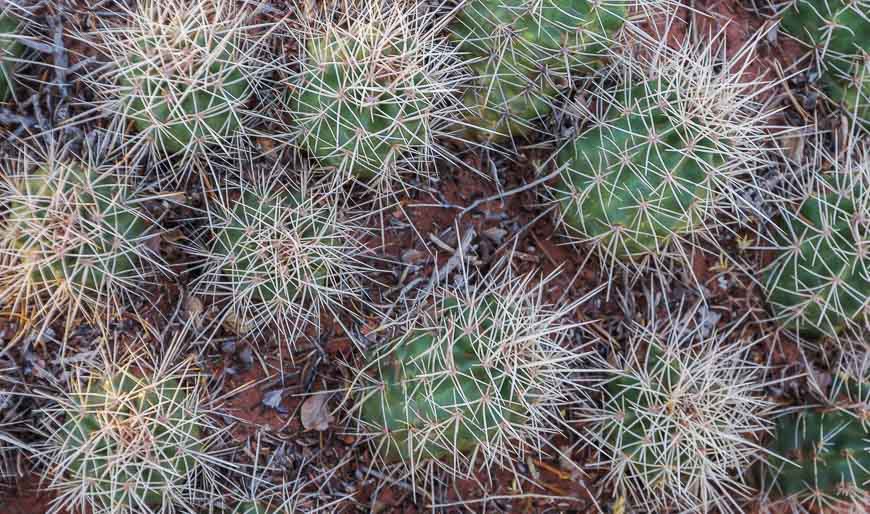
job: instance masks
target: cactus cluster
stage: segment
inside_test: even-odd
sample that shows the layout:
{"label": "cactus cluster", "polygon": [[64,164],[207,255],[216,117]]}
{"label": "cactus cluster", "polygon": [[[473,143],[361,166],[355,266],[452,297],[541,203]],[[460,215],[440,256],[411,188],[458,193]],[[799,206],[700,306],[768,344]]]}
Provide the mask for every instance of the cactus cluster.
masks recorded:
{"label": "cactus cluster", "polygon": [[662,328],[654,326],[637,327],[624,355],[616,356],[616,364],[599,363],[606,372],[601,410],[590,410],[591,440],[601,451],[610,482],[635,505],[661,512],[675,506],[685,512],[741,512],[738,497],[749,495],[750,487],[734,475],[753,461],[761,449],[751,441],[751,435],[761,433],[768,428],[763,416],[769,405],[759,394],[762,385],[756,380],[761,367],[747,359],[747,345],[727,342],[728,334],[705,336],[686,315],[676,314],[673,318],[678,323]]}
{"label": "cactus cluster", "polygon": [[870,3],[866,0],[791,0],[780,14],[779,23],[781,29],[814,52],[819,67],[825,74],[823,85],[831,99],[842,105],[847,113],[855,116],[859,123],[870,124],[870,18],[867,14],[870,10]]}
{"label": "cactus cluster", "polygon": [[[776,258],[767,269],[763,278],[769,304],[777,320],[786,327],[808,337],[835,337],[844,332],[859,336],[870,324],[870,154],[847,158],[845,163],[834,162],[834,167],[828,171],[810,169],[807,181],[798,185],[804,195],[795,207],[785,207],[778,220],[775,241]],[[809,167],[821,166],[822,162],[812,162]]]}
{"label": "cactus cluster", "polygon": [[308,186],[302,181],[300,186],[281,180],[277,169],[275,177],[260,176],[217,191],[216,199],[209,208],[208,221],[196,238],[198,246],[192,251],[203,258],[202,273],[193,286],[197,294],[212,296],[226,304],[221,320],[233,322],[240,331],[256,334],[274,328],[291,340],[309,322],[318,320],[322,309],[337,310],[342,301],[360,298],[360,276],[369,269],[361,260],[364,249],[359,240],[359,230],[341,213],[336,196]]}
{"label": "cactus cluster", "polygon": [[448,50],[430,25],[430,17],[396,4],[376,1],[366,6],[328,15],[312,23],[301,35],[299,43],[303,54],[299,62],[300,72],[291,78],[285,108],[292,118],[291,134],[297,145],[308,153],[340,183],[352,177],[387,187],[404,173],[424,174],[438,151],[434,140],[452,111],[449,96],[453,89]]}
{"label": "cactus cluster", "polygon": [[[162,267],[160,256],[148,244],[158,234],[157,226],[139,203],[144,197],[138,194],[131,176],[135,169],[125,164],[103,163],[97,158],[62,157],[52,150],[34,158],[28,152],[8,162],[10,174],[0,180],[0,294],[7,308],[27,320],[50,319],[53,314],[82,312],[91,316],[110,315],[117,312],[131,297],[141,292],[148,282]],[[105,150],[102,146],[90,154]]]}
{"label": "cactus cluster", "polygon": [[480,464],[486,467],[505,464],[525,451],[543,452],[548,434],[557,430],[561,422],[559,410],[576,386],[570,368],[579,355],[560,346],[560,341],[571,327],[559,319],[576,307],[577,303],[555,310],[541,303],[539,286],[531,286],[529,276],[510,283],[504,274],[503,280],[476,288],[466,285],[455,291],[444,290],[437,293],[431,307],[410,323],[406,331],[385,346],[371,350],[351,389],[356,393],[354,411],[361,433],[369,438],[374,454],[385,464],[400,464],[412,471],[427,469],[426,462],[438,462],[449,472],[461,474]]}
{"label": "cactus cluster", "polygon": [[195,159],[206,159],[215,154],[229,154],[245,129],[249,115],[245,105],[261,90],[261,83],[269,68],[262,60],[265,35],[257,33],[247,10],[237,8],[235,2],[224,0],[213,2],[191,2],[183,0],[147,0],[136,4],[135,10],[127,13],[128,22],[117,26],[103,20],[94,35],[100,49],[108,58],[112,66],[107,78],[102,70],[90,77],[93,86],[101,96],[104,109],[133,124],[144,142],[160,156],[177,156],[186,163]]}
{"label": "cactus cluster", "polygon": [[470,0],[462,4],[449,28],[452,41],[456,42],[460,54],[472,71],[472,79],[464,96],[464,102],[469,114],[465,121],[466,131],[478,140],[502,142],[510,138],[527,136],[535,130],[535,121],[549,114],[558,100],[567,98],[564,92],[572,86],[572,80],[586,74],[605,57],[616,34],[622,27],[629,8],[627,2],[614,1],[596,2],[584,0]]}
{"label": "cactus cluster", "polygon": [[161,360],[144,353],[135,354],[121,362],[117,355],[104,355],[101,365],[80,369],[70,379],[69,390],[47,397],[56,403],[45,411],[45,443],[38,455],[50,468],[52,475],[50,487],[58,491],[56,506],[101,514],[149,514],[163,512],[192,511],[191,501],[209,493],[199,484],[212,481],[219,458],[209,452],[211,425],[203,408],[198,375],[189,358],[178,362],[177,344],[172,357]]}
{"label": "cactus cluster", "polygon": [[0,102],[6,102],[13,93],[16,62],[23,53],[24,47],[18,39],[19,35],[20,23],[7,9],[0,9]]}
{"label": "cactus cluster", "polygon": [[816,408],[807,408],[781,416],[778,420],[769,450],[780,457],[771,457],[764,471],[769,497],[774,500],[786,500],[828,512],[864,512],[870,500],[870,354],[847,356],[835,375],[826,404]]}

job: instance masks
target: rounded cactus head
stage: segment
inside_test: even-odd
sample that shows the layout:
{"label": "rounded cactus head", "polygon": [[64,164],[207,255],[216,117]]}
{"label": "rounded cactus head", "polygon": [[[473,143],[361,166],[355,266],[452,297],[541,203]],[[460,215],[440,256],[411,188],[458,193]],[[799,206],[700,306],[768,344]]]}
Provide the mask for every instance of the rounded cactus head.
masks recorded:
{"label": "rounded cactus head", "polygon": [[162,157],[178,156],[183,164],[173,168],[188,171],[192,162],[219,154],[229,154],[247,126],[250,116],[245,106],[261,89],[261,83],[270,68],[264,58],[266,31],[254,25],[254,14],[230,1],[147,0],[136,4],[135,10],[125,13],[126,22],[118,25],[101,17],[95,33],[87,36],[95,39],[112,66],[107,77],[103,70],[90,78],[94,89],[100,94],[104,108],[135,126],[141,140]]}
{"label": "rounded cactus head", "polygon": [[[300,186],[263,175],[250,180],[242,180],[225,190],[218,190],[208,209],[208,222],[197,236],[196,252],[203,258],[202,273],[193,287],[197,294],[213,297],[224,305],[222,321],[231,321],[244,332],[260,333],[268,329],[275,330],[291,342],[309,323],[318,321],[322,309],[338,312],[343,301],[361,300],[361,277],[371,267],[360,260],[365,250],[359,239],[361,232],[345,215],[336,196],[302,182]],[[280,178],[280,169],[271,171]]]}
{"label": "rounded cactus head", "polygon": [[452,111],[449,96],[453,90],[450,53],[431,25],[433,18],[400,2],[388,3],[377,1],[359,7],[315,17],[302,33],[294,34],[302,51],[298,73],[290,79],[286,109],[292,118],[290,132],[297,145],[309,153],[321,167],[333,173],[339,183],[353,177],[374,184],[376,189],[383,189],[402,178],[402,174],[426,174],[434,157],[440,153],[435,141]]}
{"label": "rounded cactus head", "polygon": [[715,46],[700,48],[663,49],[648,60],[627,60],[616,68],[622,75],[623,85],[614,90],[597,87],[592,90],[593,123],[559,150],[554,161],[560,172],[558,184],[553,187],[550,195],[558,205],[559,221],[573,241],[590,244],[607,260],[615,264],[619,260],[639,262],[667,255],[678,241],[696,242],[726,208],[738,211],[736,219],[756,213],[748,202],[737,194],[751,185],[743,180],[765,161],[761,146],[765,116],[751,100],[757,92],[748,90],[735,63],[748,58],[742,53],[722,65],[717,64]]}
{"label": "rounded cactus head", "polygon": [[65,157],[53,150],[45,153],[27,150],[10,163],[11,172],[0,180],[0,296],[11,310],[28,320],[49,319],[55,314],[78,312],[91,316],[112,316],[122,309],[130,299],[141,294],[155,274],[164,270],[159,254],[152,249],[151,240],[159,234],[159,228],[142,207],[141,201],[146,198],[138,194],[133,179],[134,168],[125,163],[114,163],[110,155],[100,154],[112,150],[99,146],[90,148],[86,157]]}
{"label": "rounded cactus head", "polygon": [[125,356],[105,354],[98,362],[76,370],[65,385],[59,384],[57,393],[44,393],[53,404],[45,410],[44,425],[40,430],[46,438],[36,457],[48,467],[50,478],[49,487],[57,491],[55,507],[91,512],[95,514],[144,514],[193,511],[195,502],[218,492],[217,470],[223,465],[221,458],[210,449],[218,432],[210,422],[204,400],[201,377],[192,364],[192,359],[178,359],[189,332],[182,330],[163,355],[148,353],[151,342],[141,341],[136,346],[138,353]]}
{"label": "rounded cactus head", "polygon": [[[795,185],[801,196],[796,204],[784,206],[775,228],[773,247],[777,256],[764,273],[763,281],[774,317],[784,326],[808,337],[856,335],[858,339],[864,338],[870,325],[870,154],[866,151],[854,153],[848,151],[845,161],[816,159],[808,165],[807,178]],[[833,164],[828,171],[819,168]]]}
{"label": "rounded cactus head", "polygon": [[532,277],[512,277],[509,271],[488,278],[478,287],[465,282],[458,290],[439,290],[428,307],[411,321],[394,340],[367,353],[365,365],[359,371],[350,390],[355,402],[352,411],[361,434],[368,438],[375,457],[381,465],[397,464],[412,473],[431,470],[430,462],[460,476],[481,465],[485,467],[508,466],[523,454],[546,451],[548,437],[564,425],[560,413],[577,384],[571,369],[579,354],[562,346],[564,336],[578,324],[562,320],[586,298],[556,309],[542,303],[542,295],[548,280],[535,284]]}
{"label": "rounded cactus head", "polygon": [[565,92],[571,85],[572,80],[586,74],[606,58],[628,11],[629,1],[543,0],[471,0],[462,3],[449,27],[451,38],[458,46],[459,53],[473,71],[473,79],[463,99],[469,114],[465,122],[469,134],[476,139],[498,142],[532,133],[535,129],[534,121],[550,113],[555,103],[566,98]]}
{"label": "rounded cactus head", "polygon": [[601,410],[589,412],[591,439],[601,452],[602,464],[609,469],[607,479],[635,506],[663,512],[675,507],[683,512],[743,512],[738,498],[749,495],[750,489],[736,474],[757,457],[761,450],[749,437],[769,429],[762,415],[771,407],[760,395],[763,384],[757,380],[761,367],[748,359],[746,343],[726,341],[730,334],[705,335],[704,330],[693,322],[694,310],[671,313],[669,323],[651,322],[649,326],[635,327],[625,354],[616,355],[616,364],[599,362],[606,372]]}
{"label": "rounded cactus head", "polygon": [[775,455],[767,459],[767,466],[763,469],[766,497],[776,503],[783,503],[805,507],[824,512],[864,513],[870,503],[870,355],[865,353],[848,353],[836,368],[827,398],[822,406],[806,408],[783,415],[777,420],[776,428],[768,450]]}

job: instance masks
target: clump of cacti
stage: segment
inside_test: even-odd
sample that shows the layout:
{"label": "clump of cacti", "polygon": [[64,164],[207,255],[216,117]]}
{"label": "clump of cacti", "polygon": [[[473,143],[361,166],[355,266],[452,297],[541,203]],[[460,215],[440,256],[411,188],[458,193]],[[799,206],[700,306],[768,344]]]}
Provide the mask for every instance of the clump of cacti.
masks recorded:
{"label": "clump of cacti", "polygon": [[471,0],[462,4],[450,26],[451,39],[458,45],[459,53],[473,71],[473,78],[463,99],[469,113],[465,122],[469,133],[478,139],[500,142],[509,138],[525,136],[534,131],[534,121],[549,114],[558,99],[564,99],[573,79],[587,73],[604,58],[615,42],[616,33],[622,28],[628,9],[628,2],[612,1],[603,2],[560,0]]}
{"label": "clump of cacti", "polygon": [[187,512],[195,510],[195,502],[218,492],[215,473],[222,460],[209,449],[214,440],[209,433],[213,428],[202,405],[201,377],[188,359],[176,362],[189,331],[182,330],[170,346],[166,355],[158,357],[147,353],[147,344],[138,345],[137,353],[126,359],[105,353],[98,364],[78,369],[60,393],[45,395],[56,404],[46,410],[44,433],[46,440],[37,455],[51,473],[50,487],[57,491],[56,507],[105,514]]}
{"label": "clump of cacti", "polygon": [[477,466],[508,465],[511,459],[520,458],[524,451],[544,452],[547,435],[559,430],[560,410],[577,384],[570,370],[578,355],[560,345],[572,325],[560,320],[583,299],[559,309],[551,309],[541,301],[542,285],[532,285],[530,277],[513,279],[509,273],[487,278],[488,284],[476,287],[466,283],[457,290],[437,292],[433,304],[420,314],[392,342],[370,351],[351,389],[355,399],[353,411],[361,433],[368,438],[375,457],[383,465],[400,464],[412,472],[430,469],[426,462],[441,464],[448,472],[461,474]]}
{"label": "clump of cacti", "polygon": [[279,179],[262,177],[242,181],[216,191],[215,200],[208,210],[208,222],[197,236],[198,246],[194,251],[203,257],[202,273],[194,285],[194,292],[204,297],[213,297],[225,305],[221,321],[232,323],[239,332],[261,333],[267,329],[276,329],[290,340],[309,323],[317,321],[323,308],[337,313],[343,300],[361,299],[361,275],[372,268],[361,261],[364,248],[358,239],[360,232],[342,211],[336,196],[308,186],[303,179],[300,187]]}
{"label": "clump of cacti", "polygon": [[297,145],[306,151],[324,168],[333,172],[338,183],[353,177],[387,186],[405,173],[424,174],[438,151],[434,138],[442,129],[452,109],[449,97],[453,89],[449,51],[437,35],[437,28],[430,26],[431,17],[396,3],[373,2],[341,13],[330,13],[314,21],[299,35],[302,52],[298,73],[290,79],[286,109],[292,117],[290,132]]}
{"label": "clump of cacti", "polygon": [[779,14],[779,25],[781,29],[807,47],[813,52],[817,66],[826,74],[823,84],[829,96],[836,102],[842,104],[846,112],[854,115],[859,122],[870,123],[870,81],[868,69],[870,65],[870,19],[867,15],[870,10],[870,3],[865,0],[791,0]]}
{"label": "clump of cacti", "polygon": [[603,382],[602,408],[588,412],[592,442],[599,448],[608,479],[631,505],[662,512],[675,508],[683,512],[740,512],[739,497],[749,495],[750,489],[735,473],[754,460],[760,450],[750,437],[769,429],[763,415],[770,405],[760,397],[759,366],[748,359],[746,343],[725,341],[731,334],[705,334],[703,326],[692,321],[691,311],[671,313],[671,322],[658,327],[658,321],[651,321],[649,326],[636,327],[625,352],[614,356],[614,363],[599,362],[607,375]]}
{"label": "clump of cacti", "polygon": [[[701,49],[663,50],[652,59],[653,77],[640,77],[614,90],[594,89],[592,101],[597,104],[592,125],[566,144],[554,159],[560,178],[551,195],[559,205],[559,220],[570,236],[579,242],[589,243],[607,258],[634,261],[666,254],[675,240],[700,238],[723,203],[731,210],[751,212],[752,206],[735,194],[745,187],[741,175],[758,167],[765,159],[757,141],[763,136],[764,115],[751,100],[755,92],[745,90],[736,61],[749,60],[744,53],[718,69],[713,46]],[[639,76],[639,70],[631,70],[643,61],[627,62],[625,77]]]}
{"label": "clump of cacti", "polygon": [[[774,249],[778,254],[764,274],[763,281],[774,316],[784,326],[806,336],[815,337],[825,336],[834,337],[843,332],[860,333],[870,326],[870,220],[870,155],[856,155],[849,152],[844,163],[833,159],[834,167],[830,170],[809,169],[809,180],[798,184],[802,197],[796,206],[785,205],[779,217],[774,235]],[[809,167],[822,166],[823,162],[817,159]]]}
{"label": "clump of cacti", "polygon": [[777,420],[776,427],[769,449],[775,456],[770,457],[763,471],[768,498],[777,501],[785,500],[829,512],[864,512],[870,502],[870,355],[848,355],[834,375],[828,399],[823,406],[802,409],[782,416]]}
{"label": "clump of cacti", "polygon": [[20,35],[18,33],[20,26],[20,22],[9,12],[5,9],[0,9],[0,103],[9,99],[13,92],[14,79],[16,63],[17,59],[23,54],[24,47],[19,40]]}
{"label": "clump of cacti", "polygon": [[[261,85],[270,68],[264,57],[266,31],[257,31],[252,13],[230,1],[220,0],[215,2],[176,0],[162,1],[148,0],[137,4],[135,10],[125,13],[129,21],[118,26],[102,19],[93,36],[113,66],[107,75],[101,70],[90,78],[93,86],[101,96],[103,108],[133,124],[144,142],[160,156],[177,155],[185,162],[231,152],[243,132],[250,117],[245,105],[262,90]],[[176,164],[175,169],[188,169]]]}
{"label": "clump of cacti", "polygon": [[0,180],[0,296],[8,309],[28,320],[49,319],[55,314],[78,312],[91,316],[111,316],[119,312],[133,296],[138,296],[157,272],[163,270],[161,258],[150,243],[159,234],[158,227],[142,207],[141,201],[147,198],[138,194],[131,174],[135,171],[130,165],[111,162],[111,158],[101,154],[107,148],[101,146],[90,149],[88,158],[62,157],[56,152],[36,152],[33,159],[29,150],[8,162],[10,174]]}

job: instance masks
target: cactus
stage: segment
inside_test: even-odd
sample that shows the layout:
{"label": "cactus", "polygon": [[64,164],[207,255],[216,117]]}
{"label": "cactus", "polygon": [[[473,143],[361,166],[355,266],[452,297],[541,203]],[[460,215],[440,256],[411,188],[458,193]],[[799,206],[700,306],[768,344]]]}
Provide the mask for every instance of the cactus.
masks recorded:
{"label": "cactus", "polygon": [[368,7],[338,15],[339,21],[332,21],[333,12],[325,22],[312,22],[299,44],[304,53],[298,75],[292,78],[286,108],[298,126],[292,129],[294,139],[324,168],[334,170],[337,181],[341,182],[351,177],[386,184],[399,179],[402,173],[424,173],[432,159],[438,152],[434,139],[451,112],[449,97],[453,87],[450,81],[451,68],[447,60],[449,54],[432,29],[427,27],[428,17],[393,3],[390,8],[382,8],[381,2],[372,2]]}
{"label": "cactus", "polygon": [[870,64],[870,19],[867,15],[870,10],[870,3],[866,0],[792,0],[780,13],[780,27],[788,34],[813,51],[820,68],[828,73],[824,83],[829,95],[835,102],[842,103],[847,113],[857,115],[856,119],[865,125],[870,122],[868,111],[870,88],[867,84],[867,68]]}
{"label": "cactus", "polygon": [[578,355],[562,348],[558,342],[572,326],[559,323],[559,319],[585,299],[581,299],[556,312],[541,304],[540,285],[531,288],[529,276],[508,284],[508,274],[488,278],[489,284],[473,291],[467,284],[457,291],[439,291],[431,308],[410,324],[405,332],[388,345],[368,352],[365,368],[359,372],[351,389],[355,394],[354,412],[361,431],[369,440],[377,460],[386,465],[400,463],[412,471],[426,470],[425,461],[439,462],[450,472],[459,474],[481,462],[487,467],[521,456],[524,451],[541,451],[547,434],[557,431],[560,425],[559,410],[574,384],[570,368]]}
{"label": "cactus", "polygon": [[458,44],[460,54],[468,60],[474,79],[463,100],[470,113],[467,119],[467,132],[478,139],[496,142],[527,135],[533,131],[535,120],[550,113],[562,90],[568,88],[573,77],[587,72],[606,54],[622,26],[627,10],[627,2],[602,2],[558,0],[470,0],[462,5],[450,27],[451,39]]}
{"label": "cactus", "polygon": [[[90,369],[80,369],[69,382],[70,390],[45,394],[57,404],[47,410],[43,430],[46,441],[36,456],[47,465],[52,476],[49,487],[58,491],[56,508],[92,512],[96,514],[149,514],[161,512],[191,512],[195,510],[193,502],[217,491],[201,489],[200,480],[215,486],[215,467],[221,465],[220,457],[210,453],[211,437],[205,433],[213,428],[200,404],[202,400],[199,379],[190,359],[174,363],[190,331],[183,329],[170,345],[166,356],[159,359],[144,353],[147,344],[137,346],[139,352],[124,360],[115,355],[103,354],[102,362]],[[86,370],[90,378],[82,378]]]}
{"label": "cactus", "polygon": [[853,507],[855,512],[863,512],[870,500],[870,413],[870,358],[865,355],[846,362],[835,375],[829,399],[823,407],[807,408],[782,416],[777,420],[776,429],[768,449],[782,459],[773,458],[765,470],[765,477],[771,488],[769,495],[772,499],[793,501],[829,512],[846,512]]}
{"label": "cactus", "polygon": [[733,474],[755,459],[759,449],[749,436],[769,429],[763,415],[770,405],[758,396],[762,385],[754,380],[761,367],[747,360],[747,346],[742,343],[728,343],[722,334],[704,335],[701,328],[692,328],[693,313],[681,312],[672,314],[672,324],[657,328],[658,320],[645,327],[636,327],[625,355],[615,356],[616,363],[598,362],[606,372],[601,410],[589,412],[590,440],[600,449],[604,466],[609,469],[608,479],[632,505],[658,513],[678,509],[682,512],[743,512],[737,498],[748,495],[750,488]]}
{"label": "cactus", "polygon": [[856,61],[849,69],[849,73],[831,73],[823,82],[823,87],[832,101],[838,105],[860,125],[870,131],[870,53],[864,61]]}
{"label": "cactus", "polygon": [[765,272],[763,279],[769,303],[777,320],[784,326],[808,337],[835,336],[845,331],[859,333],[867,327],[870,314],[870,213],[870,154],[839,164],[829,173],[812,170],[808,184],[800,184],[799,189],[806,195],[795,212],[785,208],[779,220],[774,244],[778,255]]}
{"label": "cactus", "polygon": [[339,216],[339,207],[335,197],[304,186],[298,187],[262,177],[229,185],[240,194],[232,198],[222,191],[209,214],[209,221],[197,236],[198,246],[193,251],[203,257],[203,273],[194,285],[194,291],[201,296],[213,296],[226,303],[222,321],[232,320],[244,332],[260,333],[267,328],[276,328],[291,341],[305,322],[319,319],[320,309],[338,309],[341,301],[361,298],[359,278],[371,268],[358,260],[365,250],[357,238],[358,228]]}
{"label": "cactus", "polygon": [[27,156],[10,163],[19,170],[0,181],[0,203],[3,207],[3,221],[0,225],[0,295],[11,309],[26,319],[49,317],[63,308],[91,315],[109,314],[118,311],[130,297],[141,293],[149,278],[163,269],[159,255],[147,245],[156,234],[156,225],[140,207],[126,167],[112,163],[105,165],[76,158],[62,159],[50,156],[36,170],[27,172],[31,162]]}
{"label": "cactus", "polygon": [[18,32],[20,25],[18,20],[4,10],[0,12],[0,102],[5,102],[12,95],[13,89],[16,60],[21,57],[24,51],[24,47],[18,40]]}
{"label": "cactus", "polygon": [[722,67],[733,72],[716,72],[715,46],[697,49],[687,47],[675,51],[663,50],[646,66],[642,60],[626,62],[624,75],[628,77],[639,75],[635,67],[653,69],[655,76],[635,85],[621,87],[614,91],[592,90],[593,102],[602,105],[604,112],[593,115],[594,123],[567,144],[555,157],[560,178],[551,195],[559,205],[559,222],[577,242],[589,242],[605,256],[614,261],[663,256],[673,241],[685,238],[694,240],[702,235],[721,205],[737,213],[736,219],[753,215],[752,206],[735,193],[746,187],[742,176],[760,166],[765,158],[759,146],[765,135],[763,128],[766,115],[758,109],[740,79],[740,59],[751,62],[746,54],[740,53]]}
{"label": "cactus", "polygon": [[260,58],[265,48],[264,35],[255,35],[253,27],[246,22],[249,13],[227,0],[214,2],[174,0],[164,1],[149,0],[137,3],[138,10],[127,13],[131,21],[128,25],[114,27],[102,17],[95,35],[101,49],[114,65],[107,80],[102,71],[90,78],[94,89],[101,95],[104,108],[134,124],[144,142],[162,156],[178,155],[186,162],[229,152],[243,133],[249,117],[245,104],[257,93],[270,67]]}

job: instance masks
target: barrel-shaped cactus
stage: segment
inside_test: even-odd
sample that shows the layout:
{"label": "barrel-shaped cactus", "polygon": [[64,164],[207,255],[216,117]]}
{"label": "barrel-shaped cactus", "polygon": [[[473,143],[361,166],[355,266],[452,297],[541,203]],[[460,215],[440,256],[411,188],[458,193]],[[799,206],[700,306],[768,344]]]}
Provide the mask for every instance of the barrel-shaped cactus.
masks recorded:
{"label": "barrel-shaped cactus", "polygon": [[[250,118],[246,105],[261,90],[262,83],[270,68],[267,61],[262,59],[267,31],[257,31],[252,13],[230,1],[202,2],[148,0],[137,4],[133,11],[127,13],[128,23],[116,26],[114,19],[99,18],[100,24],[94,34],[86,36],[96,40],[112,66],[107,76],[102,70],[89,78],[100,96],[104,108],[134,125],[143,141],[160,156],[177,156],[184,163],[229,153],[243,134]],[[188,171],[188,166],[177,166],[173,169]]]}
{"label": "barrel-shaped cactus", "polygon": [[738,192],[754,187],[746,178],[766,160],[762,145],[767,115],[753,99],[759,90],[752,91],[740,76],[741,59],[751,63],[750,56],[739,52],[718,71],[715,45],[699,48],[685,46],[677,50],[662,49],[649,58],[628,58],[616,68],[626,84],[613,90],[602,87],[591,88],[592,109],[577,107],[593,115],[590,125],[567,143],[554,158],[560,180],[552,187],[551,196],[558,205],[559,221],[574,241],[591,244],[609,262],[655,260],[669,254],[675,241],[698,242],[718,218],[712,214],[723,212],[736,222],[743,222],[758,213]]}
{"label": "barrel-shaped cactus", "polygon": [[497,280],[474,291],[468,284],[457,291],[440,291],[432,305],[411,322],[406,331],[386,346],[372,350],[366,356],[366,365],[356,377],[354,387],[356,402],[354,411],[361,433],[368,438],[378,462],[386,465],[400,463],[412,472],[429,469],[424,462],[437,462],[450,472],[462,474],[469,466],[480,464],[489,467],[520,457],[524,451],[543,451],[547,434],[558,430],[560,419],[559,409],[575,385],[569,370],[578,355],[561,347],[560,340],[571,326],[559,320],[578,303],[564,309],[552,310],[541,304],[539,286],[531,286],[528,277],[511,284]]}
{"label": "barrel-shaped cactus", "polygon": [[208,221],[197,236],[198,246],[194,251],[203,257],[203,272],[193,288],[198,295],[215,298],[225,306],[222,319],[233,323],[242,332],[260,333],[267,329],[276,329],[290,339],[309,322],[318,320],[321,309],[339,309],[341,301],[360,297],[360,276],[369,269],[360,259],[364,250],[358,239],[357,228],[343,216],[336,197],[304,186],[300,187],[270,179],[262,178],[231,184],[227,191],[217,191],[216,200],[209,210]]}
{"label": "barrel-shaped cactus", "polygon": [[24,47],[17,38],[21,37],[18,33],[20,26],[20,22],[12,14],[0,9],[0,102],[7,101],[12,94],[14,82],[15,69],[17,64],[17,60],[23,53]]}
{"label": "barrel-shaped cactus", "polygon": [[589,413],[591,439],[601,452],[603,466],[609,469],[608,479],[631,505],[657,512],[675,509],[684,512],[742,512],[738,498],[749,495],[750,489],[735,473],[753,461],[760,450],[749,435],[769,429],[763,415],[770,405],[760,397],[760,385],[756,378],[762,368],[748,359],[746,345],[726,342],[720,334],[704,337],[702,328],[693,328],[694,322],[677,313],[668,327],[637,327],[624,356],[617,356],[615,363],[598,363],[606,372],[601,409]]}
{"label": "barrel-shaped cactus", "polygon": [[129,174],[133,170],[125,165],[111,163],[103,165],[75,158],[63,159],[49,157],[44,163],[33,163],[28,159],[20,158],[11,163],[14,171],[0,182],[0,204],[3,214],[0,224],[0,294],[7,306],[27,319],[41,318],[66,309],[96,316],[116,314],[132,296],[142,292],[156,272],[162,270],[161,259],[150,243],[158,234],[157,227],[138,202],[145,198],[138,195]]}
{"label": "barrel-shaped cactus", "polygon": [[870,4],[867,0],[791,0],[779,14],[779,26],[787,34],[800,42],[815,55],[816,65],[826,74],[822,84],[830,98],[843,106],[846,112],[855,116],[859,123],[870,124],[870,57]]}
{"label": "barrel-shaped cactus", "polygon": [[572,79],[587,73],[606,56],[624,22],[628,3],[619,1],[527,0],[470,0],[462,5],[450,26],[451,39],[458,45],[459,53],[473,71],[473,78],[463,99],[469,114],[465,120],[467,132],[478,139],[499,142],[509,138],[529,135],[534,129],[534,121],[550,113],[554,104],[571,84]]}
{"label": "barrel-shaped cactus", "polygon": [[570,232],[603,248],[610,254],[628,258],[650,253],[661,253],[674,237],[691,230],[701,223],[711,190],[709,177],[724,161],[723,155],[710,149],[715,147],[710,135],[675,117],[668,111],[668,103],[677,101],[675,97],[660,93],[656,83],[624,90],[611,108],[612,114],[601,123],[575,139],[557,155],[557,165],[563,169],[556,194],[561,210],[561,220]]}
{"label": "barrel-shaped cactus", "polygon": [[[50,487],[58,491],[57,508],[79,509],[96,514],[141,514],[194,511],[193,502],[218,492],[204,487],[207,482],[215,485],[214,469],[221,461],[219,457],[210,454],[211,436],[206,433],[213,428],[204,409],[200,378],[189,359],[176,363],[180,340],[175,340],[171,360],[152,359],[140,346],[135,357],[123,359],[116,355],[103,355],[103,363],[86,370],[82,369],[70,379],[69,388],[49,397],[57,405],[46,409],[44,432],[46,439],[38,454],[39,459],[47,465],[51,475]],[[182,330],[185,338],[190,333]]]}
{"label": "barrel-shaped cactus", "polygon": [[808,337],[836,336],[845,330],[859,335],[869,326],[870,312],[870,157],[863,156],[837,166],[829,173],[812,170],[808,184],[800,184],[805,195],[796,207],[784,206],[774,237],[777,256],[765,272],[764,281],[768,301],[777,320],[786,327]]}
{"label": "barrel-shaped cactus", "polygon": [[402,173],[423,174],[438,151],[434,139],[449,116],[451,90],[449,52],[434,30],[428,26],[429,17],[400,3],[391,4],[372,2],[366,6],[339,13],[330,13],[326,20],[314,19],[302,34],[294,34],[303,52],[298,73],[290,79],[286,109],[291,116],[290,133],[297,145],[314,157],[321,167],[333,172],[338,183],[353,178],[384,184],[400,179]]}
{"label": "barrel-shaped cactus", "polygon": [[779,457],[770,457],[764,471],[768,496],[774,500],[787,500],[829,512],[865,512],[870,498],[870,358],[865,355],[855,356],[836,372],[826,405],[806,409],[780,416],[768,450]]}

